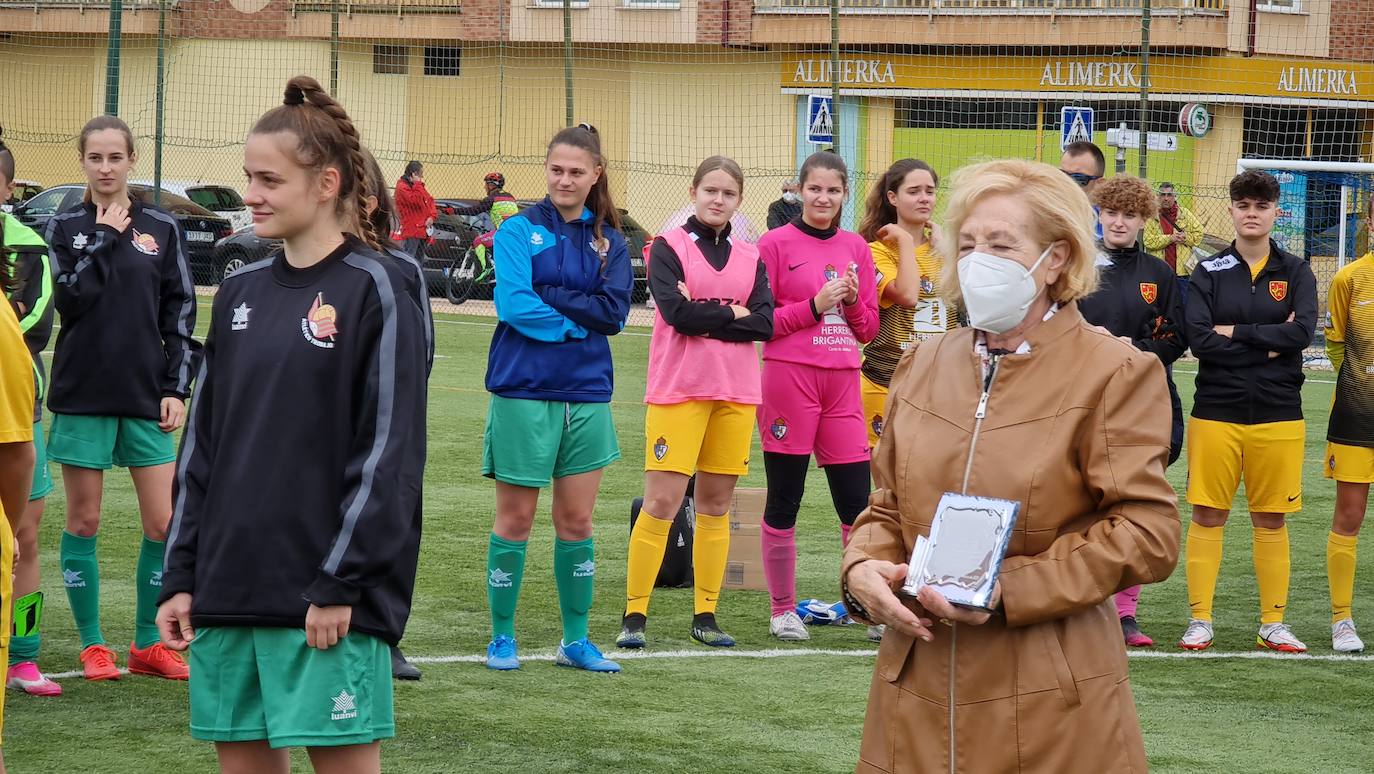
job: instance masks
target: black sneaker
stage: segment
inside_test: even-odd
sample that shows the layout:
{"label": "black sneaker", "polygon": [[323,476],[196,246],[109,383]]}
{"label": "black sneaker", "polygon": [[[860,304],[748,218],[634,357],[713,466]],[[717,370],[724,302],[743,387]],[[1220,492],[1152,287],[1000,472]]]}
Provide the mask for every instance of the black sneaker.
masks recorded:
{"label": "black sneaker", "polygon": [[703,644],[714,647],[732,647],[737,643],[731,636],[723,632],[718,626],[713,612],[694,615],[691,632],[691,637]]}
{"label": "black sneaker", "polygon": [[622,629],[616,640],[616,647],[630,649],[643,649],[646,644],[645,630],[647,618],[642,614],[628,614],[623,617]]}
{"label": "black sneaker", "polygon": [[412,664],[408,662],[399,648],[395,646],[390,647],[393,678],[401,680],[408,680],[412,681],[421,679],[421,673],[419,669]]}

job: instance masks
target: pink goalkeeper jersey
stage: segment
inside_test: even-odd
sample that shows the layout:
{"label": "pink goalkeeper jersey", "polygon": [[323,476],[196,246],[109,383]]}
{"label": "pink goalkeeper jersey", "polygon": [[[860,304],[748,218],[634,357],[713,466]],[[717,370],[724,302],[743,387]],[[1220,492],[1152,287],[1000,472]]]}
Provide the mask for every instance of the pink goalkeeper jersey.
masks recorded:
{"label": "pink goalkeeper jersey", "polygon": [[[876,276],[870,247],[860,235],[841,229],[825,240],[806,233],[792,223],[764,234],[758,245],[775,299],[773,338],[763,346],[764,360],[789,362],[830,369],[860,369],[862,344],[874,339],[879,329]],[[811,301],[829,279],[843,276],[851,265],[855,266],[859,281],[857,303],[824,309],[819,320],[812,311]]]}
{"label": "pink goalkeeper jersey", "polygon": [[[754,342],[731,342],[705,337],[680,334],[656,311],[651,343],[645,402],[652,404],[672,404],[695,400],[717,400],[756,405],[761,402],[760,367]],[[755,284],[760,253],[754,245],[731,237],[729,259],[723,270],[715,270],[696,244],[695,237],[679,226],[660,235],[680,260],[689,294],[694,299],[716,299],[724,304],[746,306]]]}

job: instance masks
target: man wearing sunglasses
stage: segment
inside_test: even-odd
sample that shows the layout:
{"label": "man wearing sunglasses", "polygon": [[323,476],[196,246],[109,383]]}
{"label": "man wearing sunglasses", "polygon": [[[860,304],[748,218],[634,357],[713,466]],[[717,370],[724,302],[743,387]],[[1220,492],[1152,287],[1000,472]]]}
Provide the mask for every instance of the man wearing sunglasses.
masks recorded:
{"label": "man wearing sunglasses", "polygon": [[[1066,146],[1061,157],[1060,169],[1068,175],[1090,195],[1093,187],[1105,174],[1105,157],[1101,149],[1090,141],[1076,141]],[[1101,223],[1095,219],[1094,226],[1094,235],[1100,243],[1103,237]]]}

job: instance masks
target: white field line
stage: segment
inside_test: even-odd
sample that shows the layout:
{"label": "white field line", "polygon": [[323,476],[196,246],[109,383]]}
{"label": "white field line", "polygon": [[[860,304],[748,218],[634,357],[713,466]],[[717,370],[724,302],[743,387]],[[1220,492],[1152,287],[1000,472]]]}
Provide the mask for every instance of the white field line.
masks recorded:
{"label": "white field line", "polygon": [[[768,659],[807,657],[845,657],[872,658],[878,653],[872,649],[830,649],[810,648],[778,649],[747,650],[717,649],[618,651],[608,654],[613,660],[620,661],[721,658]],[[1134,659],[1216,660],[1220,659],[1334,662],[1373,662],[1374,654],[1285,654],[1272,651],[1208,651],[1130,650],[1128,656]],[[480,664],[485,662],[485,654],[437,656],[406,656],[409,661],[416,664]],[[521,662],[553,662],[555,654],[552,650],[521,654]],[[50,679],[61,680],[82,677],[81,670],[46,674]],[[127,669],[120,669],[122,675],[128,675]]]}

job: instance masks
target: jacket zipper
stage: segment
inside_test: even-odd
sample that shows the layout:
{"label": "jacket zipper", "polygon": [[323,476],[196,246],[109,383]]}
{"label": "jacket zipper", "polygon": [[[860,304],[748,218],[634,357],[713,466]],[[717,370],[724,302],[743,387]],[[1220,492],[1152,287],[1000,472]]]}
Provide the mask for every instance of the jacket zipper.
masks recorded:
{"label": "jacket zipper", "polygon": [[[950,637],[948,705],[949,749],[949,774],[957,774],[956,699],[957,623],[952,623]],[[991,389],[996,379],[999,356],[993,355],[990,359],[989,369],[975,413],[975,423],[961,489],[961,494],[966,494],[977,444],[986,413]]]}

